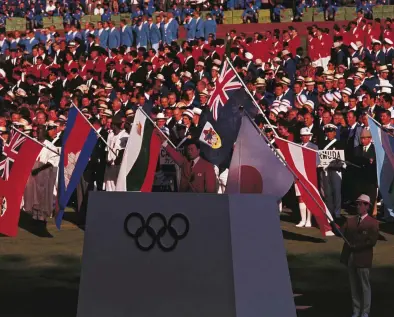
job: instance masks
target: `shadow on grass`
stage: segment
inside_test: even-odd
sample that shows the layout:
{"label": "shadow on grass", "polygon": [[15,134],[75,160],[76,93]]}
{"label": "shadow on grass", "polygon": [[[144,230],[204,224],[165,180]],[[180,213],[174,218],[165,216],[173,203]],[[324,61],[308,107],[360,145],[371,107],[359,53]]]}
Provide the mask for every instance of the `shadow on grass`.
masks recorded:
{"label": "shadow on grass", "polygon": [[30,266],[29,259],[21,255],[0,255],[0,278],[2,287],[0,288],[1,308],[1,316],[8,317],[76,317],[80,269],[80,258],[72,256],[60,255],[54,255],[47,261],[39,266]]}
{"label": "shadow on grass", "polygon": [[[347,271],[346,267],[339,263],[339,254],[335,253],[321,254],[310,254],[303,256],[298,256],[292,255],[288,256],[289,268],[294,294],[301,294],[294,299],[297,306],[311,306],[310,308],[297,311],[297,317],[348,317],[352,315],[351,306],[351,297]],[[370,277],[372,290],[372,301],[371,316],[384,317],[392,317],[394,309],[394,302],[391,300],[394,295],[394,290],[392,286],[394,282],[394,267],[380,267],[371,268],[371,273]]]}
{"label": "shadow on grass", "polygon": [[308,236],[292,232],[286,230],[282,230],[283,238],[286,240],[299,241],[303,241],[315,243],[325,243],[325,240],[318,238]]}
{"label": "shadow on grass", "polygon": [[33,220],[31,216],[27,213],[21,210],[19,222],[19,227],[38,237],[47,238],[53,238],[53,237],[48,231],[45,224],[42,222],[38,222]]}

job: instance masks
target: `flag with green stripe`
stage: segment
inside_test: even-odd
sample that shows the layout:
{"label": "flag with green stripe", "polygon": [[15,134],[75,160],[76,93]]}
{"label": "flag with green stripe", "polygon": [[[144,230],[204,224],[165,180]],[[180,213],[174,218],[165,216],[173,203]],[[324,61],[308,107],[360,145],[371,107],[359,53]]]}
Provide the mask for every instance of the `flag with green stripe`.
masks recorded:
{"label": "flag with green stripe", "polygon": [[116,191],[132,191],[151,192],[158,159],[160,150],[161,140],[154,132],[155,127],[139,108],[136,112],[133,124],[128,141],[124,154],[119,173],[116,186]]}

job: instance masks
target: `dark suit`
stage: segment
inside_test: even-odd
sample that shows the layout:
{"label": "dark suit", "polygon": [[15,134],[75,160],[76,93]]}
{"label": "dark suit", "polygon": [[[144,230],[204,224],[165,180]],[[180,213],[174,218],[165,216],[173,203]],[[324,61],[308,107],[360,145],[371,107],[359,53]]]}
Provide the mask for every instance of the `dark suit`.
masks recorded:
{"label": "dark suit", "polygon": [[208,193],[216,193],[216,177],[213,165],[207,161],[200,157],[196,164],[192,168],[192,161],[187,160],[186,158],[170,146],[165,147],[167,152],[181,169],[181,177],[179,189],[179,192],[185,192]]}
{"label": "dark suit", "polygon": [[[105,169],[106,165],[106,158],[107,154],[106,150],[106,146],[102,139],[99,138],[92,152],[90,160],[85,171],[88,171],[92,173],[91,182],[96,181],[97,190],[103,190],[104,176]],[[108,131],[102,128],[99,133],[106,141],[108,137]]]}
{"label": "dark suit", "polygon": [[186,60],[183,66],[183,70],[186,71],[191,72],[189,73],[193,74],[195,67],[195,62],[193,58],[194,57],[190,57],[187,61]]}
{"label": "dark suit", "polygon": [[356,193],[355,197],[365,194],[369,196],[371,200],[371,205],[370,212],[372,212],[375,204],[377,193],[377,186],[376,160],[374,144],[371,143],[367,151],[365,153],[363,146],[359,145],[358,147],[354,148],[354,152],[353,163],[361,167],[361,169],[357,169],[357,173],[355,175],[354,183],[356,186]]}

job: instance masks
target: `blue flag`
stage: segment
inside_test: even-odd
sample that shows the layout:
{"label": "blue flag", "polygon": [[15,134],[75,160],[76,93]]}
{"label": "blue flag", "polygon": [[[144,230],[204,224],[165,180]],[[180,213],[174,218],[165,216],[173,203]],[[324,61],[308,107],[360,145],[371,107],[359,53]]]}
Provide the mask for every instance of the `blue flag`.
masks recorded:
{"label": "blue flag", "polygon": [[97,141],[97,137],[96,133],[87,120],[75,107],[71,107],[70,109],[62,143],[62,147],[59,166],[58,193],[59,212],[56,217],[56,225],[59,230],[60,228],[64,212],[64,211],[71,196],[78,184],[89,161],[90,156],[94,148]]}
{"label": "blue flag", "polygon": [[382,130],[380,126],[377,125],[373,119],[369,117],[368,120],[370,129],[374,143],[376,155],[377,176],[379,189],[381,193],[385,207],[394,218],[394,137],[388,133]]}

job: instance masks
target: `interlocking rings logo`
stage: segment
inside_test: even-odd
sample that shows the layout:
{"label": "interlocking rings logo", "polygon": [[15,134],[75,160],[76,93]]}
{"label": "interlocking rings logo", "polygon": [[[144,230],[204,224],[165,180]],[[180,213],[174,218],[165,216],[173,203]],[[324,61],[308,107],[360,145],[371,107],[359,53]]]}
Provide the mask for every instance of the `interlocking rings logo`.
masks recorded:
{"label": "interlocking rings logo", "polygon": [[[149,251],[157,244],[161,250],[166,252],[173,251],[176,247],[179,241],[185,238],[189,231],[189,220],[182,214],[178,213],[171,216],[168,222],[165,216],[159,213],[153,213],[145,220],[143,216],[139,213],[133,212],[127,216],[124,222],[124,229],[127,235],[133,238],[138,248],[143,251]],[[148,245],[143,245],[140,240],[145,232],[152,240]],[[162,240],[167,233],[170,235],[173,240],[172,244],[168,245],[164,244]],[[183,232],[178,232],[174,227],[174,221],[181,222],[184,227]],[[153,221],[161,222],[160,227],[157,231],[151,226]],[[129,228],[132,224],[134,224],[138,223],[138,228],[132,233]]]}

